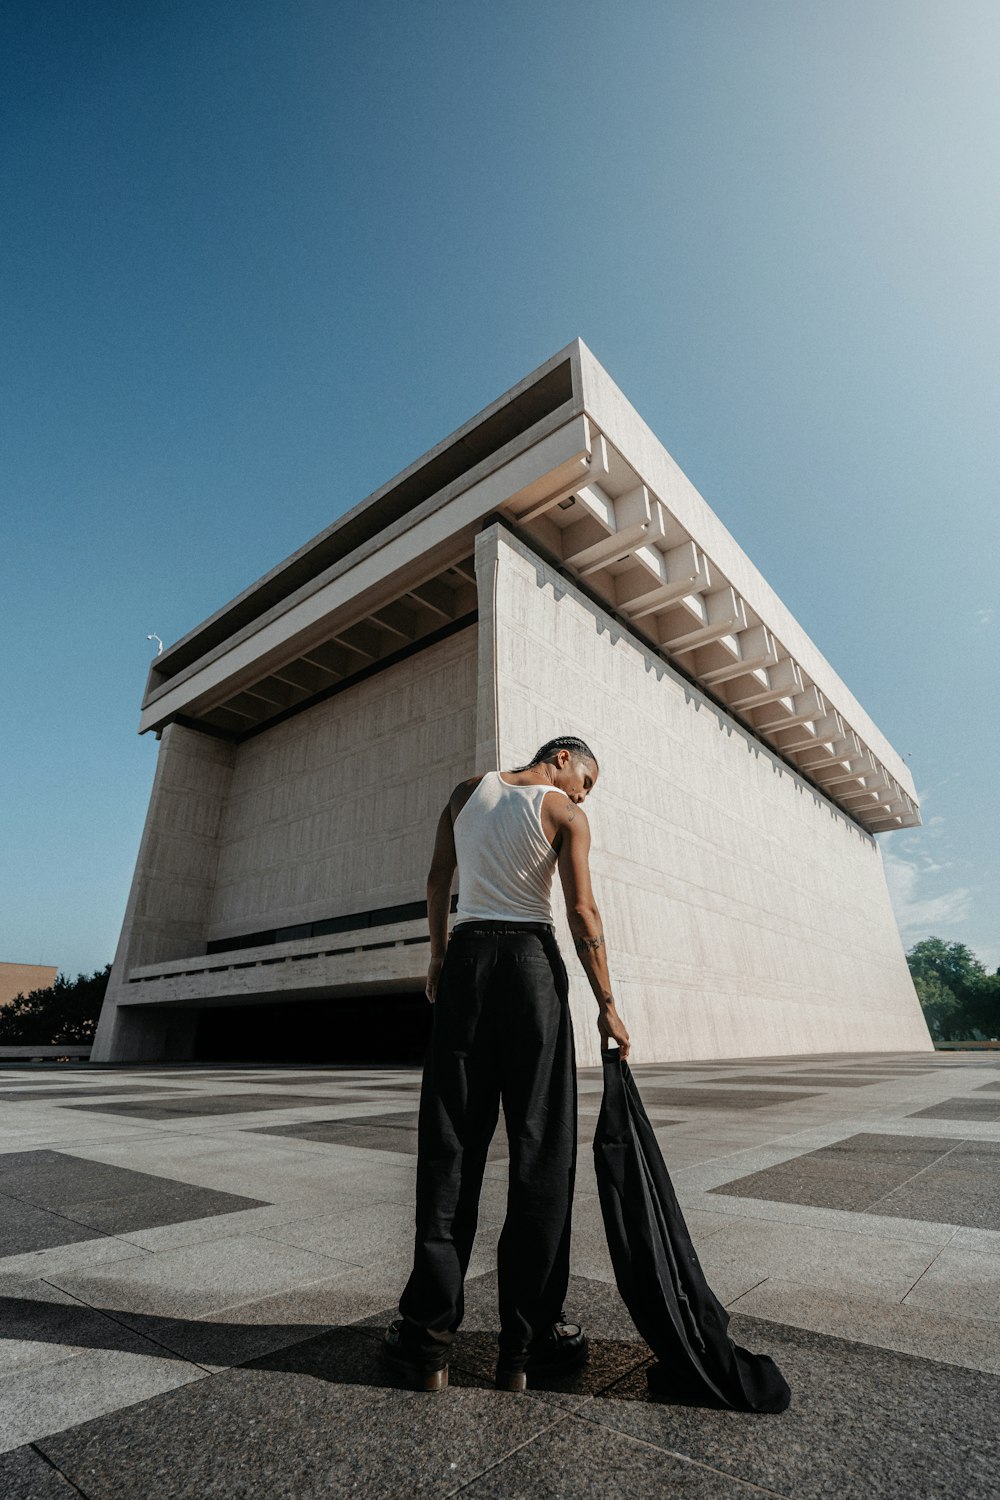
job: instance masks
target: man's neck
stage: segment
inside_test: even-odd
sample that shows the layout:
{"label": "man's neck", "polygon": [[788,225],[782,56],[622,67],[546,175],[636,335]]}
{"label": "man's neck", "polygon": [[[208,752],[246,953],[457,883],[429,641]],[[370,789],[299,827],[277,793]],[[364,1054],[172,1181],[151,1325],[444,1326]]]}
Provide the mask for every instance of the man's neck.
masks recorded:
{"label": "man's neck", "polygon": [[516,777],[522,777],[526,779],[525,784],[535,784],[547,783],[554,786],[555,784],[551,766],[547,763],[543,763],[526,771],[515,771],[505,770],[500,774],[505,778],[510,779]]}

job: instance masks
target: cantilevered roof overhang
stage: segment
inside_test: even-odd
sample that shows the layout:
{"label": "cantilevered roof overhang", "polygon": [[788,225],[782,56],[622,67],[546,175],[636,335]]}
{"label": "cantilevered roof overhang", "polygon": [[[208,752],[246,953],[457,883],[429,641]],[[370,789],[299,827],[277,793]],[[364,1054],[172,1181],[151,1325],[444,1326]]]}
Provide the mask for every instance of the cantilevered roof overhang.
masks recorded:
{"label": "cantilevered roof overhang", "polygon": [[476,532],[496,514],[533,543],[633,631],[737,717],[871,833],[920,823],[910,770],[585,345],[579,339],[154,660],[143,705],[141,733],[177,719],[238,740],[256,733],[395,656],[475,619],[476,595],[472,556]]}

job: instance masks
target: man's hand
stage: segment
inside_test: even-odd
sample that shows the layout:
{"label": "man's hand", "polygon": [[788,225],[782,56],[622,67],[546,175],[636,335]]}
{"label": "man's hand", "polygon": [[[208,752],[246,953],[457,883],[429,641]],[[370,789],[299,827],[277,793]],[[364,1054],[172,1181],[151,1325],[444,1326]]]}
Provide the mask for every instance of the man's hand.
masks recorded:
{"label": "man's hand", "polygon": [[623,1060],[628,1058],[630,1050],[629,1034],[616,1010],[614,1002],[601,1007],[597,1023],[599,1032],[602,1038],[602,1048],[606,1047],[607,1043],[612,1042],[618,1046]]}
{"label": "man's hand", "polygon": [[438,981],[443,965],[443,958],[431,959],[429,967],[425,989],[426,996],[430,1004],[435,1004]]}

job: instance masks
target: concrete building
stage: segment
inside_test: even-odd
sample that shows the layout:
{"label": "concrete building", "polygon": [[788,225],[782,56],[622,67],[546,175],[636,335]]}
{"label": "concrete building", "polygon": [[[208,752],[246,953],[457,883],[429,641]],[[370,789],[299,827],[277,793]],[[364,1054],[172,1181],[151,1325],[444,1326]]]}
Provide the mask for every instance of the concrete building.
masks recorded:
{"label": "concrete building", "polygon": [[11,962],[0,962],[0,1007],[7,1005],[20,994],[27,996],[32,990],[52,987],[59,971],[56,967],[33,964],[22,964]]}
{"label": "concrete building", "polygon": [[[153,661],[139,728],[160,738],[158,762],[142,844],[93,1055],[97,1059],[418,1056],[429,1010],[421,994],[429,955],[423,891],[437,817],[455,782],[476,772],[523,763],[552,734],[580,733],[598,753],[602,777],[586,808],[592,824],[594,886],[606,925],[611,973],[638,1059],[932,1049],[904,959],[874,835],[920,822],[911,775],[903,761],[587,348],[577,340]],[[595,1011],[555,890],[559,937],[572,977],[579,1059],[597,1059]]]}

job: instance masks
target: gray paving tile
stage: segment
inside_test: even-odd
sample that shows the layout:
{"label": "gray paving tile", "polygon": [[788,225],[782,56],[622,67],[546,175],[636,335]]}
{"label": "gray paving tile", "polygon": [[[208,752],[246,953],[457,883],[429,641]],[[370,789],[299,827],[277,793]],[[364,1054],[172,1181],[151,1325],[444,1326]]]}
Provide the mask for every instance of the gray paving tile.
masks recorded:
{"label": "gray paving tile", "polygon": [[0,1343],[0,1373],[5,1375],[54,1361],[63,1361],[84,1348],[127,1351],[138,1347],[135,1331],[42,1279],[29,1276],[0,1275],[0,1326],[4,1331]]}
{"label": "gray paving tile", "polygon": [[987,1083],[978,1085],[976,1087],[976,1091],[1000,1091],[1000,1081],[992,1081]]}
{"label": "gray paving tile", "polygon": [[580,1408],[578,1416],[795,1500],[846,1497],[898,1500],[899,1495],[952,1497],[956,1500],[996,1500],[1000,1455],[1000,1437],[995,1418],[1000,1392],[999,1377],[736,1314],[728,1330],[737,1343],[773,1357],[792,1388],[791,1407],[777,1416],[747,1416],[706,1407],[651,1402],[643,1374],[631,1374],[609,1392]]}
{"label": "gray paving tile", "polygon": [[860,1343],[919,1356],[945,1364],[962,1366],[1000,1376],[1000,1347],[995,1320],[970,1315],[968,1311],[943,1313],[937,1305],[924,1305],[914,1300],[890,1301],[870,1288],[829,1288],[772,1276],[730,1304],[730,1311],[803,1328]]}
{"label": "gray paving tile", "polygon": [[1000,1122],[1000,1098],[979,1100],[966,1097],[954,1097],[908,1114],[907,1118],[932,1118],[956,1120],[988,1122]]}
{"label": "gray paving tile", "polygon": [[36,1446],[93,1500],[169,1494],[175,1500],[267,1495],[270,1500],[310,1500],[351,1493],[383,1497],[452,1492],[511,1454],[553,1422],[552,1406],[529,1397],[511,1398],[459,1384],[435,1396],[401,1390],[379,1364],[377,1341],[354,1330],[338,1330],[241,1368],[205,1378],[197,1387],[166,1394],[113,1415],[40,1440]]}
{"label": "gray paving tile", "polygon": [[971,1311],[983,1319],[992,1319],[996,1338],[996,1352],[1000,1358],[1000,1244],[991,1252],[960,1248],[950,1245],[941,1250],[928,1270],[910,1290],[904,1300],[907,1305],[936,1308],[961,1318]]}
{"label": "gray paving tile", "polygon": [[143,1398],[206,1378],[204,1371],[137,1333],[132,1333],[130,1345],[125,1344],[120,1327],[115,1334],[117,1341],[105,1347],[87,1348],[70,1354],[67,1358],[19,1369],[0,1378],[0,1449],[11,1449],[50,1433],[119,1409]]}
{"label": "gray paving tile", "polygon": [[49,1276],[65,1271],[128,1259],[148,1252],[131,1240],[107,1235],[97,1235],[89,1229],[87,1238],[35,1249],[0,1257],[0,1277],[17,1276]]}
{"label": "gray paving tile", "polygon": [[227,1368],[301,1342],[331,1328],[356,1322],[398,1294],[410,1269],[382,1257],[373,1266],[343,1268],[329,1278],[294,1287],[225,1309],[223,1313],[196,1318],[160,1319],[148,1323],[158,1342],[190,1361],[209,1369]]}
{"label": "gray paving tile", "polygon": [[161,1089],[153,1085],[113,1086],[101,1087],[87,1086],[75,1088],[54,1085],[50,1087],[22,1089],[0,1089],[0,1100],[5,1102],[42,1101],[58,1104],[75,1098],[101,1098],[107,1096],[120,1098],[124,1096],[149,1095],[169,1096],[179,1094],[179,1090],[173,1085]]}
{"label": "gray paving tile", "polygon": [[208,1316],[248,1301],[331,1277],[346,1266],[344,1260],[252,1235],[234,1235],[162,1251],[140,1253],[129,1259],[58,1273],[49,1278],[61,1289],[144,1334],[156,1331],[156,1320]]}
{"label": "gray paving tile", "polygon": [[0,1492],[6,1500],[72,1500],[81,1493],[63,1478],[42,1455],[29,1445],[24,1446],[0,1455]]}
{"label": "gray paving tile", "polygon": [[642,1496],[668,1495],[682,1500],[760,1500],[760,1490],[722,1474],[711,1468],[654,1448],[609,1429],[595,1431],[593,1426],[571,1415],[530,1442],[461,1491],[472,1500],[566,1500],[571,1497],[592,1497],[596,1500],[636,1500]]}

